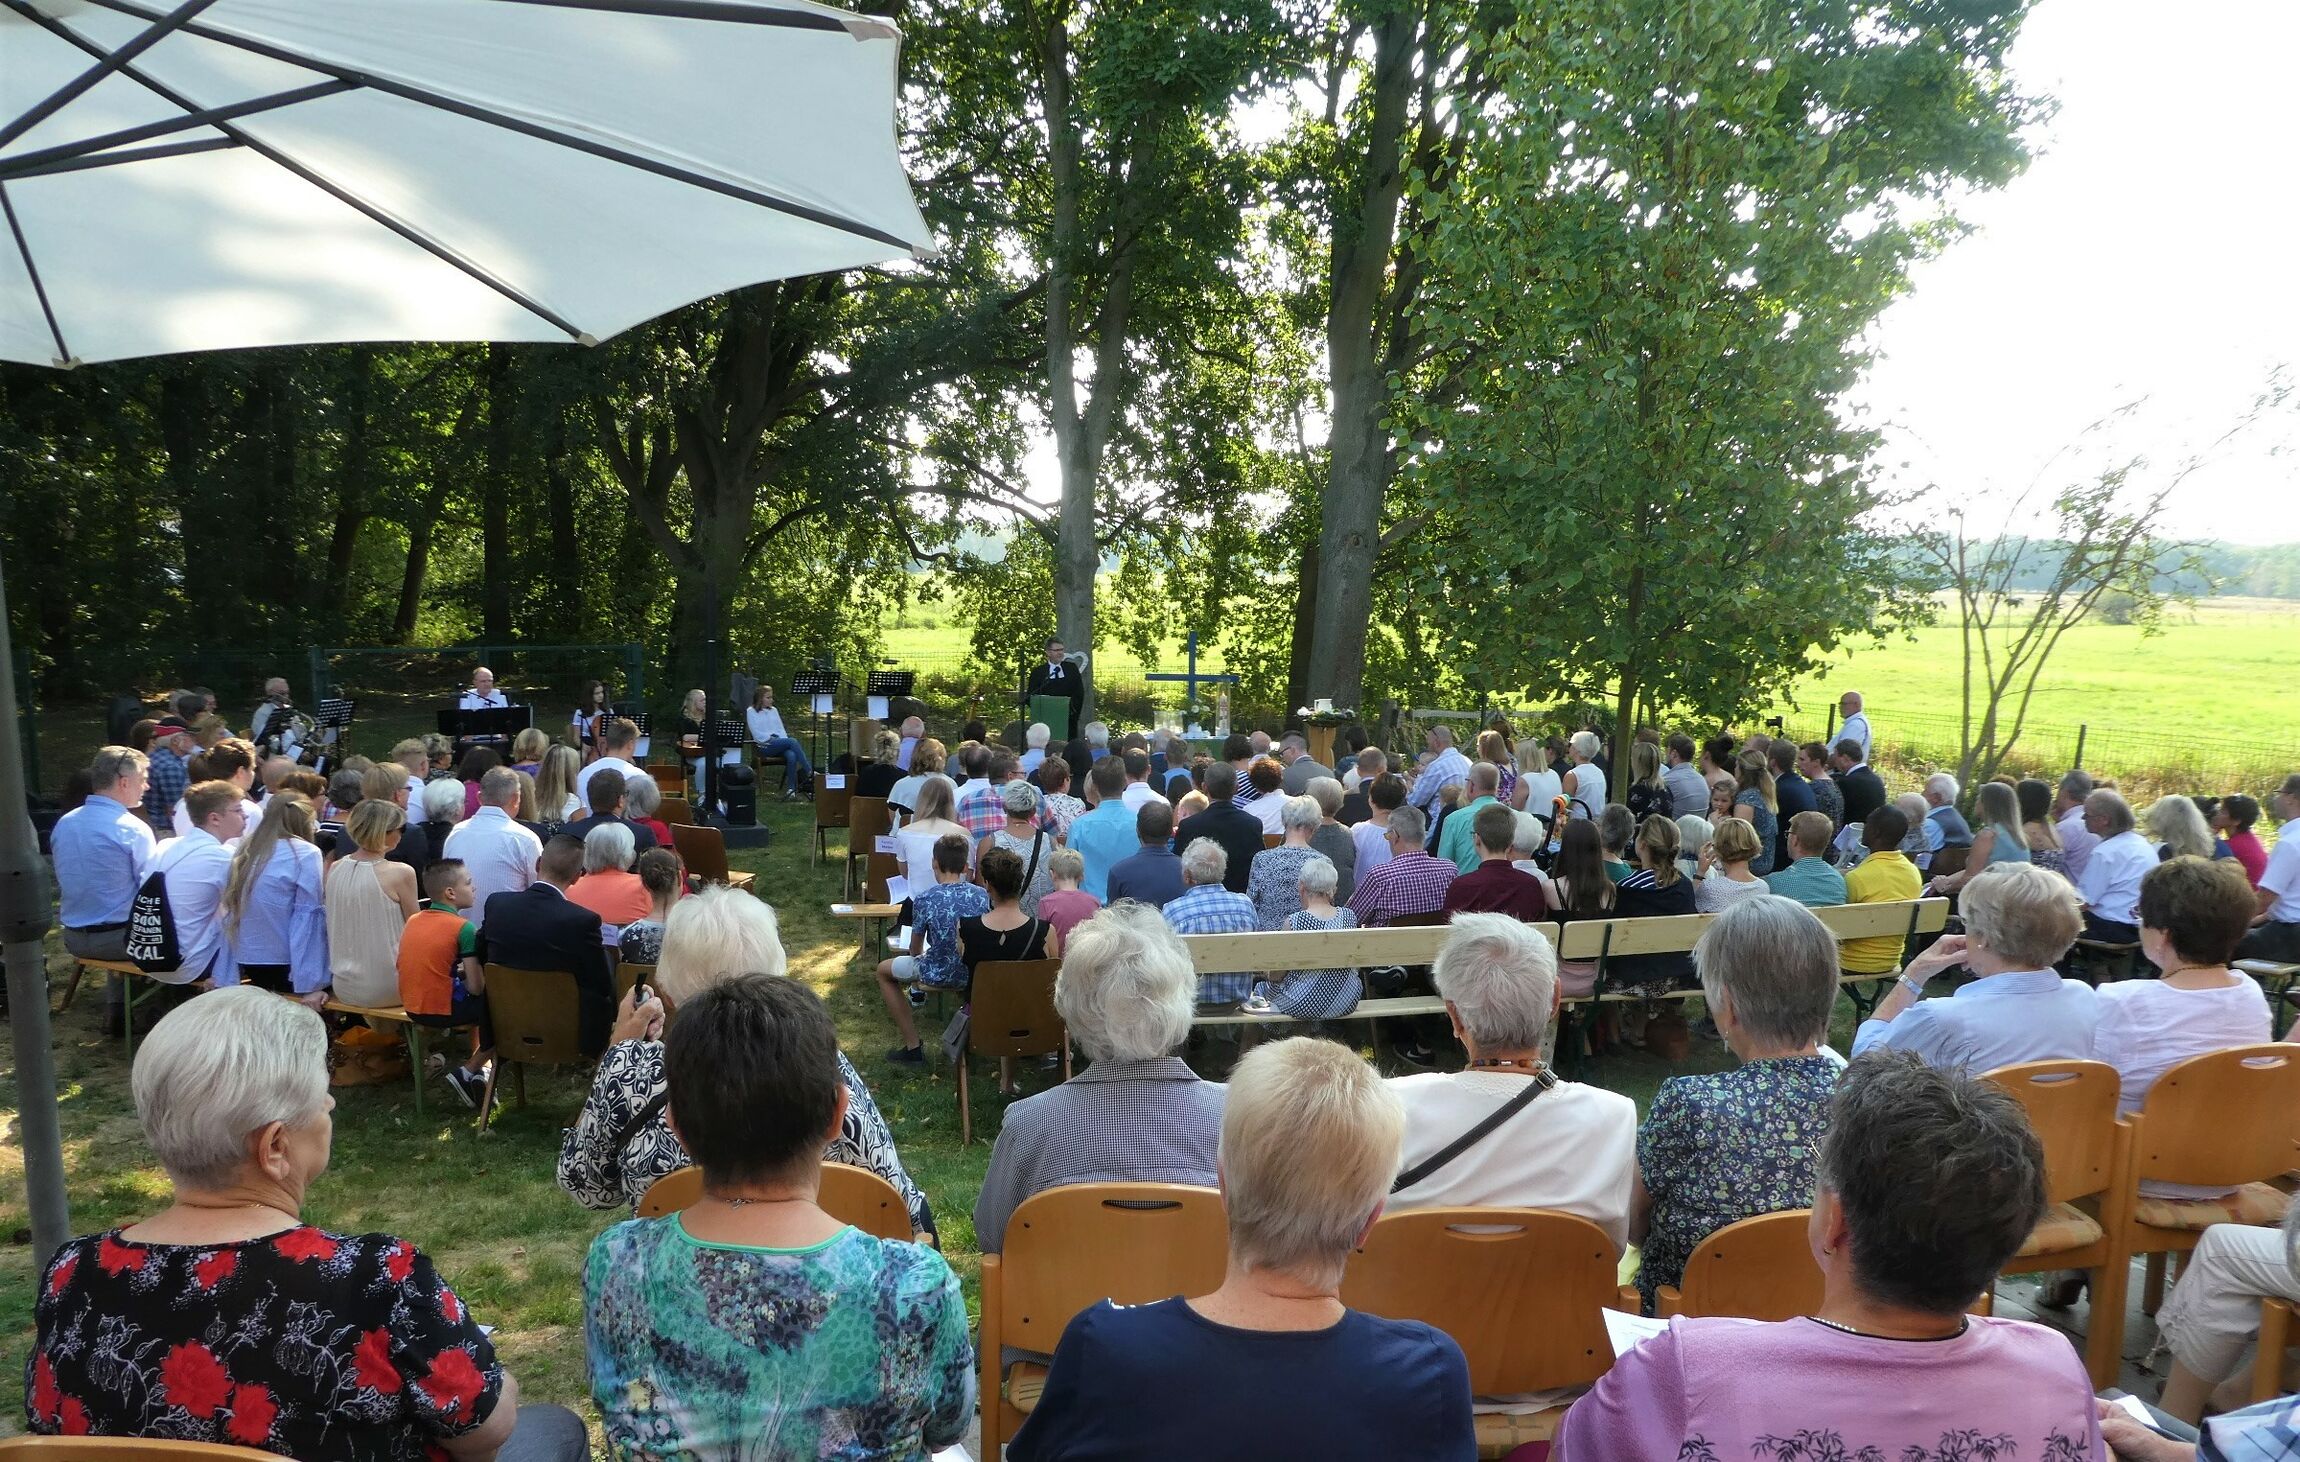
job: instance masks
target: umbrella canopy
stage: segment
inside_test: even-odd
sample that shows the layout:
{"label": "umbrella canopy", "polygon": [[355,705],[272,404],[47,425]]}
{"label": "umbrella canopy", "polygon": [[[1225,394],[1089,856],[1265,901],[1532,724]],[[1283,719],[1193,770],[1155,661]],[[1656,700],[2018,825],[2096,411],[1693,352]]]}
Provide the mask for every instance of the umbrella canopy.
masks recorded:
{"label": "umbrella canopy", "polygon": [[194,350],[364,340],[598,341],[681,304],[748,283],[906,258],[929,247],[895,144],[898,33],[889,23],[797,0],[181,0],[0,0],[0,358],[61,365]]}

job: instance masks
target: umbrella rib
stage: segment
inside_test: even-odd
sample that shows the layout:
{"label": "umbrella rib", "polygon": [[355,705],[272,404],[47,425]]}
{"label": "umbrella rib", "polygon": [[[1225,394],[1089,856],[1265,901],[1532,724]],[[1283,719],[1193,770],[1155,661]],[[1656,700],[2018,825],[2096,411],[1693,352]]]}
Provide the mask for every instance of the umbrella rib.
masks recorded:
{"label": "umbrella rib", "polygon": [[57,350],[56,360],[59,365],[70,363],[71,356],[62,336],[59,323],[4,183],[0,183],[0,213],[4,213],[8,226]]}
{"label": "umbrella rib", "polygon": [[142,148],[118,150],[92,156],[86,155],[60,158],[30,167],[5,169],[4,176],[10,179],[46,176],[177,156],[239,148],[241,143],[229,137],[194,138]]}
{"label": "umbrella rib", "polygon": [[[270,144],[252,136],[228,121],[213,124],[227,137],[450,265],[581,343],[592,343],[592,336],[477,263],[378,206],[368,202]],[[101,54],[99,46],[30,6],[27,0],[0,0],[0,4],[27,14],[45,28],[82,49]],[[117,67],[119,73],[187,112],[200,110],[198,104],[129,63]]]}
{"label": "umbrella rib", "polygon": [[[866,223],[556,129],[419,86],[312,57],[195,21],[184,25],[188,33],[264,57],[331,76],[425,106],[429,106],[788,215],[914,253],[913,243]],[[86,0],[90,5],[149,20],[154,12],[135,0]],[[12,8],[29,8],[25,0],[0,0]]]}
{"label": "umbrella rib", "polygon": [[113,159],[99,155],[128,144],[206,126],[216,121],[259,113],[358,88],[355,82],[330,79],[312,85],[215,108],[201,110],[177,118],[145,124],[0,159],[0,179],[71,170],[51,164],[84,157],[92,159],[85,166],[99,166]]}
{"label": "umbrella rib", "polygon": [[7,145],[110,75],[126,67],[128,63],[212,5],[215,0],[185,0],[175,10],[153,18],[143,31],[114,51],[98,51],[96,63],[7,124],[0,126],[0,147]]}

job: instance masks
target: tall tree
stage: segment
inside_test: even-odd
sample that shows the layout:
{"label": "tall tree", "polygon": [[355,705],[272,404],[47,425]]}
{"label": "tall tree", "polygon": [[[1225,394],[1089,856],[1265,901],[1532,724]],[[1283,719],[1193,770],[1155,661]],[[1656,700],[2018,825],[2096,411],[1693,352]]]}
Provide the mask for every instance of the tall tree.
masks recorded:
{"label": "tall tree", "polygon": [[1459,606],[1442,627],[1454,655],[1493,685],[1609,690],[1617,724],[1630,725],[1639,707],[1687,706],[1722,715],[1753,705],[1795,676],[1809,652],[1916,606],[1903,564],[1863,524],[1883,499],[1868,463],[1875,439],[1835,406],[1865,363],[1859,339],[1920,254],[1953,236],[1941,199],[1953,188],[2001,184],[2026,161],[2020,134],[2040,107],[2013,89],[2002,62],[2027,6],[1962,0],[1726,0],[1691,8],[1663,0],[1562,0],[1524,13],[1479,44],[1501,94],[1472,120],[1460,172],[1430,233],[1426,355],[1417,366],[1434,397],[1407,415],[1420,440],[1411,473],[1435,519],[1418,543],[1418,582],[1428,602]]}

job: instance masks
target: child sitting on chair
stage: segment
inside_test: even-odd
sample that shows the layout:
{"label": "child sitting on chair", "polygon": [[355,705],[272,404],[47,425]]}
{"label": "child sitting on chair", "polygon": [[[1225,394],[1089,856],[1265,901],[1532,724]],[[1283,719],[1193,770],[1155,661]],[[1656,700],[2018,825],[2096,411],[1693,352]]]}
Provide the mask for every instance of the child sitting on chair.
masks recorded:
{"label": "child sitting on chair", "polygon": [[469,1057],[460,1066],[448,1065],[442,1075],[467,1105],[476,1108],[486,1088],[485,1066],[492,1055],[493,1035],[486,999],[483,967],[477,955],[477,928],[463,915],[475,902],[475,888],[463,861],[443,858],[424,872],[422,883],[427,902],[403,927],[397,961],[401,1003],[413,1023],[440,1030],[475,1027],[477,1033]]}

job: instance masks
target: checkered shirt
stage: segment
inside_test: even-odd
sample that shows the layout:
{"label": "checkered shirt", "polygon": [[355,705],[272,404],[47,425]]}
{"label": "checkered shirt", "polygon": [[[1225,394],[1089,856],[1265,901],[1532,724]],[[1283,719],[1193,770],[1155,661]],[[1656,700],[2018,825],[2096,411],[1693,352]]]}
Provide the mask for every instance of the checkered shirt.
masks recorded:
{"label": "checkered shirt", "polygon": [[[1163,915],[1176,933],[1185,935],[1251,932],[1258,928],[1255,905],[1247,895],[1231,892],[1219,884],[1193,886],[1164,906]],[[1251,973],[1204,975],[1199,980],[1198,1002],[1202,1004],[1232,1004],[1246,999],[1255,978]]]}
{"label": "checkered shirt", "polygon": [[966,831],[970,843],[977,842],[984,835],[1004,828],[1006,821],[1006,812],[1003,798],[1004,784],[993,784],[986,780],[969,783],[958,799],[955,818]]}
{"label": "checkered shirt", "polygon": [[172,832],[172,814],[176,803],[182,799],[188,789],[188,772],[185,760],[166,747],[156,747],[148,755],[148,782],[144,805],[147,817],[163,834]]}
{"label": "checkered shirt", "polygon": [[1460,872],[1453,863],[1418,850],[1397,856],[1360,876],[1349,905],[1363,927],[1381,927],[1397,916],[1441,911],[1450,885]]}

